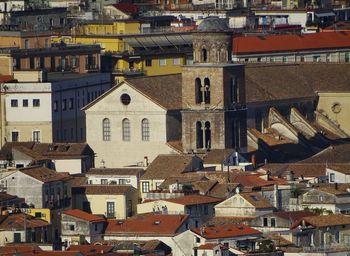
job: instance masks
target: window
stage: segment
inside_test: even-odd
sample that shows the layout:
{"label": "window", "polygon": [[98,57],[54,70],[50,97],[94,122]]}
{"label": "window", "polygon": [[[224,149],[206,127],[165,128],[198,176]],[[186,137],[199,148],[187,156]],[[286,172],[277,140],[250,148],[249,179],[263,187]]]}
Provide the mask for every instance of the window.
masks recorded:
{"label": "window", "polygon": [[275,58],[271,57],[270,58],[270,62],[275,62]]}
{"label": "window", "polygon": [[271,224],[271,227],[276,227],[276,219],[275,218],[271,218],[270,220]]}
{"label": "window", "polygon": [[70,98],[68,103],[68,107],[69,109],[73,109],[74,107],[74,99],[72,98]]}
{"label": "window", "polygon": [[130,141],[130,123],[129,119],[125,118],[124,120],[123,118],[122,125],[122,137],[123,141]]}
{"label": "window", "polygon": [[174,58],[173,61],[173,65],[180,65],[181,63],[181,59],[179,58]]}
{"label": "window", "polygon": [[129,105],[131,101],[131,97],[127,94],[125,93],[121,95],[120,99],[123,105]]}
{"label": "window", "polygon": [[202,242],[201,241],[200,237],[196,237],[196,242],[198,243]]}
{"label": "window", "polygon": [[108,184],[108,179],[101,179],[101,184],[104,185]]}
{"label": "window", "polygon": [[40,142],[40,131],[36,130],[37,131],[33,131],[33,141],[36,142]]}
{"label": "window", "polygon": [[285,56],[282,57],[282,62],[285,63],[287,62],[287,57]]}
{"label": "window", "polygon": [[304,62],[305,61],[305,57],[304,56],[300,56],[300,62]]}
{"label": "window", "polygon": [[25,49],[29,49],[29,40],[27,39],[25,39],[24,43],[24,47]]}
{"label": "window", "polygon": [[41,212],[35,212],[35,218],[39,218],[43,217]]}
{"label": "window", "polygon": [[54,113],[55,112],[59,111],[58,110],[58,101],[54,101],[53,106]]}
{"label": "window", "polygon": [[147,119],[143,119],[141,123],[142,129],[142,141],[149,141],[150,136],[149,131],[149,120]]}
{"label": "window", "polygon": [[201,51],[201,58],[202,62],[207,62],[207,51],[204,47]]}
{"label": "window", "polygon": [[65,98],[62,102],[62,110],[64,110],[64,112],[67,108],[67,101]]}
{"label": "window", "polygon": [[231,77],[231,102],[233,103],[237,103],[238,101],[238,84],[237,77],[233,77],[232,79]]}
{"label": "window", "polygon": [[330,179],[329,177],[330,181],[330,182],[334,182],[335,180],[335,174],[334,173],[330,173]]}
{"label": "window", "polygon": [[142,182],[142,192],[145,193],[149,192],[149,182]]}
{"label": "window", "polygon": [[128,179],[119,179],[119,182],[117,182],[121,185],[124,185],[128,183],[127,180]]}
{"label": "window", "polygon": [[102,123],[103,129],[103,141],[110,141],[110,135],[111,137],[110,128],[110,120],[108,118],[104,118]]}
{"label": "window", "polygon": [[205,104],[210,104],[210,82],[209,78],[206,77],[204,80],[204,89],[203,87],[204,95],[204,100]]}
{"label": "window", "polygon": [[115,217],[115,203],[113,202],[107,202],[107,217]]}
{"label": "window", "polygon": [[204,205],[204,209],[203,212],[204,210],[204,215],[208,215],[208,205]]}
{"label": "window", "polygon": [[165,58],[161,58],[160,60],[159,58],[159,65],[161,66],[165,66],[166,64],[166,59]]}
{"label": "window", "polygon": [[11,102],[11,107],[18,107],[18,100],[16,99],[12,99]]}
{"label": "window", "polygon": [[345,62],[350,62],[350,53],[348,52],[346,53],[345,54],[345,60],[344,58]]}
{"label": "window", "polygon": [[40,107],[40,99],[33,99],[33,107]]}
{"label": "window", "polygon": [[263,218],[263,226],[266,227],[268,226],[268,218]]}
{"label": "window", "polygon": [[313,62],[320,62],[320,56],[313,56]]}
{"label": "window", "polygon": [[331,60],[331,55],[330,54],[326,54],[326,62],[330,62]]}
{"label": "window", "polygon": [[195,93],[196,103],[198,104],[202,103],[203,99],[202,94],[202,89],[201,80],[200,78],[196,78],[195,81]]}
{"label": "window", "polygon": [[74,231],[75,230],[75,226],[73,225],[69,225],[69,229],[70,231]]}
{"label": "window", "polygon": [[152,65],[152,59],[146,59],[145,61],[146,67],[151,67]]}
{"label": "window", "polygon": [[23,107],[28,107],[28,99],[23,99],[22,103]]}
{"label": "window", "polygon": [[12,142],[18,142],[19,140],[19,132],[17,131],[12,131],[12,135],[11,133],[12,137],[11,135],[12,139]]}

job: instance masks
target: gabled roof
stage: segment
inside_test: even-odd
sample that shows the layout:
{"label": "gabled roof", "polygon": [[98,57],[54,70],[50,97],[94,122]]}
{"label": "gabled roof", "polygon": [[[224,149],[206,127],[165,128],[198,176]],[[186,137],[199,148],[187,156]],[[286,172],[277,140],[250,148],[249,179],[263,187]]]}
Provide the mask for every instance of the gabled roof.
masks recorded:
{"label": "gabled roof", "polygon": [[287,172],[293,172],[294,177],[298,178],[299,177],[316,177],[325,176],[326,174],[326,164],[324,163],[295,163],[277,164],[271,163],[273,164],[268,164],[260,168],[270,172],[271,175],[273,175],[281,177],[286,177]]}
{"label": "gabled roof", "polygon": [[167,155],[158,155],[151,163],[147,168],[145,174],[141,178],[142,180],[153,179],[157,179],[161,180],[173,176],[179,175],[187,170],[192,163],[192,159],[197,156],[182,154],[181,155],[175,154],[169,154]]}
{"label": "gabled roof", "polygon": [[278,217],[289,220],[292,224],[293,223],[298,220],[304,217],[315,216],[316,214],[310,211],[278,211],[273,213],[272,214]]}
{"label": "gabled roof", "polygon": [[80,219],[91,222],[104,222],[105,220],[104,218],[91,214],[88,213],[78,209],[74,209],[70,210],[67,210],[62,213],[79,219]]}
{"label": "gabled roof", "polygon": [[204,164],[222,164],[227,158],[233,154],[234,154],[235,150],[233,149],[211,149],[210,151],[206,153],[203,157]]}
{"label": "gabled roof", "polygon": [[193,205],[204,204],[217,203],[222,201],[222,199],[220,199],[208,196],[194,195],[189,195],[185,196],[176,198],[164,199],[162,200],[165,201],[183,205],[188,205],[186,206]]}
{"label": "gabled roof", "polygon": [[[182,107],[182,81],[181,74],[174,74],[170,75],[148,76],[127,79],[116,86],[113,87],[81,109],[86,110],[120,87],[125,84],[133,88],[140,93],[161,107],[167,110],[180,110]],[[171,97],[168,96],[171,95]]]}
{"label": "gabled roof", "polygon": [[[0,230],[23,230],[25,224],[27,228],[35,228],[44,227],[50,225],[49,223],[41,219],[37,219],[29,215],[23,214],[24,213],[19,213],[17,214],[12,214],[5,216],[4,215],[5,219],[1,221],[0,226]],[[26,218],[25,222],[24,218]]]}
{"label": "gabled roof", "polygon": [[256,208],[273,208],[273,204],[272,206],[271,203],[259,193],[257,192],[252,192],[250,193],[240,193],[239,195],[241,196]]}
{"label": "gabled roof", "polygon": [[347,164],[330,164],[326,166],[326,168],[334,171],[342,173],[348,175],[350,174],[350,163],[345,163]]}
{"label": "gabled roof", "polygon": [[316,228],[334,226],[345,225],[349,225],[350,223],[350,217],[342,214],[330,214],[332,215],[328,215],[314,216],[304,217],[295,222],[292,226],[291,229],[298,227],[298,226],[303,224],[303,220],[304,221],[306,226],[311,225]]}
{"label": "gabled roof", "polygon": [[30,167],[22,168],[18,171],[33,178],[37,180],[45,183],[47,182],[51,182],[63,180],[69,180],[70,176],[66,174],[62,173],[59,173],[53,170],[40,166],[34,166]]}
{"label": "gabled roof", "polygon": [[242,36],[233,38],[233,54],[235,55],[258,54],[284,52],[294,52],[314,50],[339,49],[344,48],[350,48],[350,32],[324,32],[320,33],[303,34],[301,35],[297,34],[277,35],[251,36]]}
{"label": "gabled roof", "polygon": [[350,143],[345,143],[347,144],[332,145],[315,155],[311,157],[300,162],[301,163],[313,163],[318,164],[325,163],[323,164],[330,163],[335,164],[346,163],[350,163]]}
{"label": "gabled roof", "polygon": [[225,225],[209,227],[205,227],[193,229],[192,231],[198,235],[207,239],[231,238],[253,235],[261,235],[261,232],[257,230],[243,224],[225,224]]}
{"label": "gabled roof", "polygon": [[188,220],[188,215],[166,215],[150,213],[145,214],[140,214],[125,220],[108,220],[108,224],[106,228],[105,235],[127,236],[130,235],[134,237],[135,235],[140,236],[172,236],[177,234],[179,228]]}

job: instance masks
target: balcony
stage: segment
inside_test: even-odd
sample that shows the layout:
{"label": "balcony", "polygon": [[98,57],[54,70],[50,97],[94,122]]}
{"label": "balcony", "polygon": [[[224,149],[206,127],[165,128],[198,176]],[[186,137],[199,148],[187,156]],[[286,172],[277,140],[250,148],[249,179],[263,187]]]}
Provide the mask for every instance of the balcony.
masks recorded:
{"label": "balcony", "polygon": [[99,65],[95,64],[86,64],[85,66],[85,70],[89,72],[98,72],[100,70]]}
{"label": "balcony", "polygon": [[131,76],[140,76],[145,75],[145,71],[144,70],[131,68],[127,69],[120,69],[116,68],[112,70],[112,74],[116,75]]}

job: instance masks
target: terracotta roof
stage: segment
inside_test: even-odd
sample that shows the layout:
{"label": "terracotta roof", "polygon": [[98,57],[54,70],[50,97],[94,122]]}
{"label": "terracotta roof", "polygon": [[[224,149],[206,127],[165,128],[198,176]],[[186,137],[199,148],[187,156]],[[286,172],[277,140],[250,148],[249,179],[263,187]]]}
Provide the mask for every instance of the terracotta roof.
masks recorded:
{"label": "terracotta roof", "polygon": [[70,183],[72,188],[77,187],[79,187],[87,184],[88,178],[85,176],[79,176],[71,175],[71,179],[69,180],[69,184]]}
{"label": "terracotta roof", "polygon": [[326,164],[326,163],[330,164],[349,163],[350,163],[350,143],[345,143],[347,144],[332,145],[315,155],[311,157],[300,162],[301,163],[313,163],[318,164],[322,163]]}
{"label": "terracotta roof", "polygon": [[139,9],[140,8],[136,5],[128,3],[119,3],[111,5],[113,6],[117,9],[125,13],[130,14],[134,14],[138,13]]}
{"label": "terracotta roof", "polygon": [[288,219],[291,223],[293,223],[298,220],[304,217],[313,216],[317,215],[316,214],[310,211],[280,211],[272,213],[274,215],[284,219]]}
{"label": "terracotta roof", "polygon": [[36,219],[30,215],[26,215],[22,213],[18,213],[20,214],[13,214],[7,215],[5,219],[1,221],[0,226],[0,230],[23,230],[24,226],[24,218],[26,218],[25,224],[27,228],[33,228],[44,227],[50,225],[49,223],[41,219]]}
{"label": "terracotta roof", "polygon": [[136,189],[130,185],[83,185],[85,186],[76,187],[72,188],[72,193],[76,194],[80,194],[105,195],[110,195],[108,194],[115,195],[122,195],[126,194],[131,191],[136,191]]}
{"label": "terracotta roof", "polygon": [[[164,108],[168,110],[178,110],[182,109],[182,81],[181,74],[174,75],[170,75],[150,76],[127,79],[126,82],[146,96]],[[169,92],[171,92],[171,97],[169,97]]]}
{"label": "terracotta roof", "polygon": [[203,158],[204,164],[222,164],[224,160],[226,160],[229,156],[235,152],[235,150],[233,149],[212,149],[208,153],[207,152]]}
{"label": "terracotta roof", "polygon": [[227,198],[233,194],[234,194],[237,187],[241,185],[237,183],[223,183],[225,184],[216,183],[214,187],[206,194],[214,197],[226,199]]}
{"label": "terracotta roof", "polygon": [[62,213],[68,215],[75,217],[76,218],[77,218],[91,222],[104,222],[105,220],[104,218],[91,214],[88,213],[78,209],[74,209],[70,210],[67,210]]}
{"label": "terracotta roof", "polygon": [[350,223],[350,217],[342,214],[330,214],[332,215],[328,215],[314,216],[304,217],[295,222],[291,228],[292,229],[297,227],[302,224],[303,221],[305,221],[306,225],[311,225],[315,227],[325,227],[332,226],[345,225],[349,225]]}
{"label": "terracotta roof", "polygon": [[273,208],[273,207],[270,202],[259,193],[257,192],[252,192],[250,193],[240,193],[240,195],[256,208]]}
{"label": "terracotta roof", "polygon": [[203,250],[211,250],[218,246],[222,246],[221,245],[220,243],[205,243],[207,244],[203,244],[198,247],[198,249]]}
{"label": "terracotta roof", "polygon": [[[350,189],[350,184],[318,184],[312,189],[314,189],[331,194],[336,195],[346,195],[350,196],[350,194],[348,191],[349,187]],[[317,203],[319,203],[318,201]]]}
{"label": "terracotta roof", "polygon": [[325,164],[309,163],[299,163],[275,164],[271,163],[273,164],[268,164],[262,167],[262,169],[269,171],[271,175],[273,175],[281,177],[286,177],[287,172],[291,171],[295,175],[293,176],[297,178],[300,177],[316,177],[325,176],[326,174],[326,166]]}
{"label": "terracotta roof", "polygon": [[235,175],[232,179],[232,182],[235,183],[241,184],[244,187],[260,187],[269,186],[273,185],[278,184],[278,185],[287,184],[287,182],[279,179],[274,179],[272,178],[268,180],[261,178],[259,174],[237,174],[239,175]]}
{"label": "terracotta roof", "polygon": [[313,50],[338,49],[345,48],[350,48],[350,32],[324,32],[322,33],[316,33],[297,35],[299,34],[276,35],[254,36],[249,36],[233,37],[233,55],[258,54],[266,53],[289,52],[295,52]]}
{"label": "terracotta roof", "polygon": [[157,179],[161,180],[175,175],[179,175],[187,170],[192,163],[192,158],[195,156],[183,154],[180,155],[176,154],[170,154],[168,155],[158,155],[151,163],[147,168],[145,174],[141,178],[142,180],[153,179]]}
{"label": "terracotta roof", "polygon": [[0,254],[1,256],[6,255],[10,256],[11,255],[16,255],[16,253],[23,253],[36,251],[40,251],[42,250],[39,246],[35,245],[9,245],[9,244],[5,246],[0,246]]}
{"label": "terracotta roof", "polygon": [[222,199],[220,199],[208,196],[194,195],[188,195],[182,197],[167,199],[163,199],[163,201],[165,201],[179,204],[184,205],[191,205],[204,204],[217,203],[222,201]]}
{"label": "terracotta roof", "polygon": [[88,175],[124,175],[133,176],[140,175],[142,174],[144,170],[141,168],[92,168],[85,174]]}
{"label": "terracotta roof", "polygon": [[18,197],[13,195],[8,194],[5,192],[0,192],[0,202],[8,201],[9,200],[15,199]]}
{"label": "terracotta roof", "polygon": [[33,160],[38,161],[42,161],[49,160],[49,158],[42,155],[26,147],[22,146],[14,146],[12,149],[12,151],[16,150],[32,158]]}
{"label": "terracotta roof", "polygon": [[189,215],[167,215],[148,213],[146,214],[140,214],[122,221],[114,220],[108,220],[108,224],[106,228],[105,235],[115,235],[126,236],[129,234],[133,236],[137,235],[138,236],[144,235],[149,236],[172,236],[178,233],[178,229],[187,221]]}
{"label": "terracotta roof", "polygon": [[349,175],[350,173],[350,163],[345,163],[347,164],[330,164],[326,166],[328,169],[332,170],[345,174]]}
{"label": "terracotta roof", "polygon": [[205,227],[202,228],[202,235],[201,232],[201,228],[198,228],[191,230],[195,233],[207,239],[213,239],[237,237],[253,235],[261,235],[261,232],[257,230],[243,224],[226,224],[221,226]]}
{"label": "terracotta roof", "polygon": [[67,247],[67,251],[78,251],[87,256],[90,255],[95,255],[98,253],[104,252],[103,253],[103,254],[114,251],[113,250],[114,246],[108,245],[89,245],[85,244],[87,245],[71,245],[68,249]]}
{"label": "terracotta roof", "polygon": [[19,171],[40,181],[45,183],[46,182],[51,182],[55,181],[66,180],[70,179],[70,176],[66,174],[62,173],[59,173],[53,170],[49,169],[45,167],[39,166],[33,166],[31,167],[21,168]]}
{"label": "terracotta roof", "polygon": [[[341,92],[350,91],[350,87],[348,83],[350,79],[350,65],[337,63],[307,63],[285,64],[262,64],[248,64],[245,69],[246,83],[246,99],[247,103],[297,99],[303,98],[316,99],[316,92]],[[281,84],[284,85],[283,90],[279,89]]]}

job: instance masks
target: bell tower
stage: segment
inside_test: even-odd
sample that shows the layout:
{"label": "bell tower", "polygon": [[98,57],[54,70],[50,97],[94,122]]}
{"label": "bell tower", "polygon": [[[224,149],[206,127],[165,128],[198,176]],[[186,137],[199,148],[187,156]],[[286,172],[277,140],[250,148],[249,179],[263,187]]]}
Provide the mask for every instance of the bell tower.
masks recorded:
{"label": "bell tower", "polygon": [[182,116],[182,139],[183,147],[185,152],[204,152],[211,149],[223,149],[228,148],[243,149],[247,146],[246,127],[244,65],[236,64],[232,64],[231,60],[232,42],[232,34],[225,20],[214,17],[208,17],[198,26],[197,30],[193,35],[193,46],[194,64],[183,67],[182,78],[182,95],[183,99]]}

